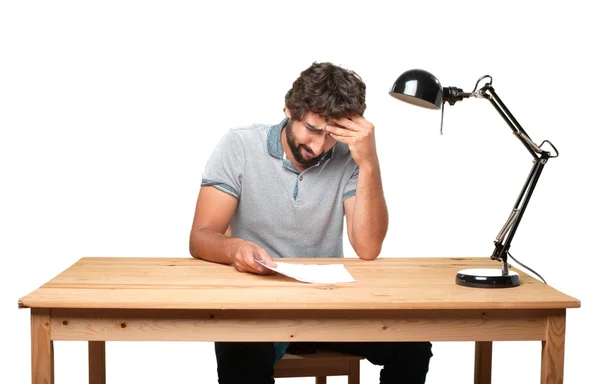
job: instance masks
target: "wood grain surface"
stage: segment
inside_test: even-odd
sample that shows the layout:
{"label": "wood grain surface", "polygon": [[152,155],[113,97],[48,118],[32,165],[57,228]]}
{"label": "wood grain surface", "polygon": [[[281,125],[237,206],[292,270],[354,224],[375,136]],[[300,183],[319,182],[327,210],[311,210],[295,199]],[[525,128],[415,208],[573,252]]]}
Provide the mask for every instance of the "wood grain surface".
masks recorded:
{"label": "wood grain surface", "polygon": [[456,285],[454,281],[457,270],[469,268],[499,268],[501,264],[486,257],[478,258],[382,258],[371,261],[356,259],[285,259],[284,262],[320,264],[343,263],[357,282],[331,285],[303,283],[279,274],[264,276],[238,272],[233,267],[191,258],[84,257],[39,288],[19,300],[19,307],[43,308],[197,309],[214,310],[234,309],[331,310],[355,309],[372,310],[434,309],[532,309],[575,308],[580,306],[579,301],[519,271],[522,283],[519,287],[500,289],[469,288]]}

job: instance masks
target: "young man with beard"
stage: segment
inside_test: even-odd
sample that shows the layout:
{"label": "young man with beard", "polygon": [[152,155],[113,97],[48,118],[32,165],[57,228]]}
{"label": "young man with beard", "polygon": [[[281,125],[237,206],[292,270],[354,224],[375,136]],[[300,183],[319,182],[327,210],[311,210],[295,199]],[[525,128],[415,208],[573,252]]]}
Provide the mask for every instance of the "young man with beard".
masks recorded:
{"label": "young man with beard", "polygon": [[[213,152],[205,168],[190,236],[190,252],[193,257],[219,263],[234,265],[238,271],[261,274],[273,273],[256,262],[255,258],[274,266],[272,257],[285,258],[343,257],[343,220],[345,215],[349,241],[360,259],[372,260],[378,257],[388,228],[388,214],[383,192],[373,124],[364,119],[366,85],[355,73],[330,63],[315,63],[300,74],[285,97],[285,118],[277,125],[255,125],[228,131]],[[431,355],[431,343],[390,342],[386,343],[319,343],[320,347],[361,355],[374,364],[381,365],[380,382],[385,384],[398,383],[411,384],[424,383]],[[216,342],[215,347],[220,384],[248,383],[259,384],[273,383],[273,366],[285,352],[286,343]],[[223,235],[231,227],[231,237]]]}

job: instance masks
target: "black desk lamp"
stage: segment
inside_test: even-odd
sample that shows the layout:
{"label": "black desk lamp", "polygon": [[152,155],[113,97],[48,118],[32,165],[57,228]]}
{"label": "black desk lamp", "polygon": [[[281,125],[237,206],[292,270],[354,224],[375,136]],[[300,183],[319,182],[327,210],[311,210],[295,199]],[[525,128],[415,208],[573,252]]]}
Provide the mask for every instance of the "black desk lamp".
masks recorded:
{"label": "black desk lamp", "polygon": [[[533,157],[533,166],[520,193],[507,221],[500,231],[494,242],[495,246],[491,259],[502,262],[502,269],[467,269],[459,271],[456,276],[456,283],[463,286],[486,288],[493,288],[514,287],[520,284],[519,275],[514,271],[509,271],[507,260],[511,243],[541,173],[548,159],[558,156],[558,152],[551,142],[544,140],[539,146],[533,142],[506,107],[495,92],[492,86],[492,78],[488,75],[481,77],[477,82],[472,93],[465,93],[462,89],[454,87],[442,87],[437,78],[427,71],[415,69],[404,72],[398,77],[389,93],[393,97],[411,104],[431,109],[442,109],[442,128],[444,104],[448,102],[451,106],[465,98],[475,97],[488,99]],[[552,147],[554,154],[541,148],[546,142]],[[479,81],[489,77],[489,82],[478,89]]]}

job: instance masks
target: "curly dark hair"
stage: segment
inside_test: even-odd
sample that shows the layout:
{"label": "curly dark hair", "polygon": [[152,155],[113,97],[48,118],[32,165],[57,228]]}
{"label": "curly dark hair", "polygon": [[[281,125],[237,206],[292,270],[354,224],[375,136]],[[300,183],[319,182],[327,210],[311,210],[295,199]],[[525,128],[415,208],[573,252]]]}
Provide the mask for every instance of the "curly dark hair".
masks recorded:
{"label": "curly dark hair", "polygon": [[301,73],[285,96],[285,106],[291,111],[291,120],[302,120],[309,112],[318,114],[325,119],[347,117],[354,114],[363,115],[366,108],[365,98],[366,92],[366,86],[360,77],[354,72],[332,64],[328,62],[320,63],[315,62]]}

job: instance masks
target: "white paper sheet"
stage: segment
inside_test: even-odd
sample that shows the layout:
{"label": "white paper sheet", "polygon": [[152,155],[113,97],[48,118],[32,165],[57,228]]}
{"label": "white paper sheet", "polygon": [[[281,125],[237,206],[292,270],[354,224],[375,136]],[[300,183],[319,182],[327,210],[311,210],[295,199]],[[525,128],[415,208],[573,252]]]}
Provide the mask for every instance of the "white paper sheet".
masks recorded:
{"label": "white paper sheet", "polygon": [[347,270],[343,264],[329,264],[325,265],[319,264],[301,264],[280,262],[276,262],[277,267],[273,267],[267,266],[262,260],[255,260],[267,268],[279,273],[295,279],[302,282],[311,283],[315,283],[332,284],[346,282],[355,282],[355,280]]}

